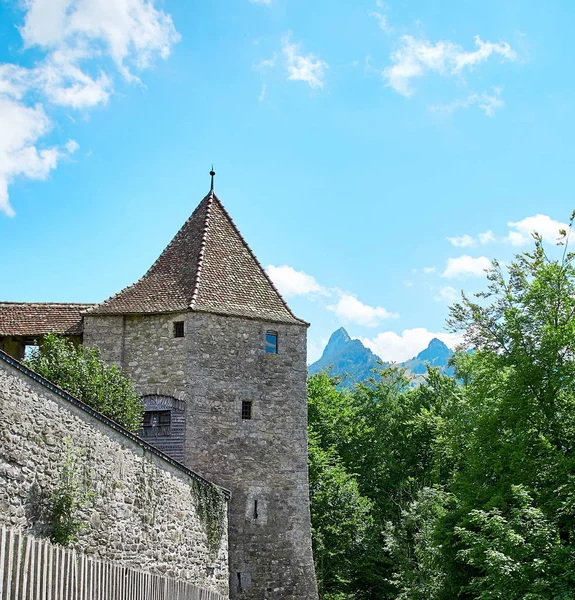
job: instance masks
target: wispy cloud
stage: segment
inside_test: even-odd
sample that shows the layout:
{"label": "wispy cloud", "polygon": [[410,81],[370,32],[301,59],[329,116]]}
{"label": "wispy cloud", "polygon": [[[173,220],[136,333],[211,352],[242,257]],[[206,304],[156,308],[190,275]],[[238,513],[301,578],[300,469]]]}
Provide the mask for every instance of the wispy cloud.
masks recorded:
{"label": "wispy cloud", "polygon": [[392,27],[389,24],[387,16],[380,11],[373,11],[369,13],[371,18],[375,19],[380,29],[385,32],[388,33],[392,31]]}
{"label": "wispy cloud", "polygon": [[363,344],[374,352],[384,361],[389,361],[402,362],[410,359],[414,357],[428,346],[430,341],[434,338],[439,339],[452,349],[462,341],[462,335],[429,331],[425,328],[404,329],[400,334],[390,331],[382,332],[378,334],[373,338],[360,338]]}
{"label": "wispy cloud", "polygon": [[313,276],[309,275],[302,271],[298,271],[292,267],[287,265],[279,266],[269,265],[266,269],[266,271],[282,295],[286,297],[295,296],[304,296],[319,293],[325,293],[325,289],[320,285]]}
{"label": "wispy cloud", "polygon": [[257,69],[261,69],[272,68],[275,66],[276,62],[276,55],[274,54],[275,55],[268,59],[263,59],[258,62],[259,63],[254,64],[254,68]]}
{"label": "wispy cloud", "polygon": [[434,296],[434,300],[442,302],[446,302],[449,304],[454,302],[458,299],[459,295],[458,291],[454,287],[450,286],[443,286],[436,290]]}
{"label": "wispy cloud", "polygon": [[555,220],[548,215],[540,214],[536,214],[525,218],[516,222],[508,222],[507,225],[509,229],[505,235],[497,235],[491,230],[480,233],[475,236],[465,234],[446,238],[454,247],[463,248],[475,247],[492,243],[506,243],[518,247],[524,246],[530,244],[533,239],[532,235],[536,232],[540,234],[545,242],[550,243],[555,243],[559,237],[559,230],[567,230],[567,224],[563,222]]}
{"label": "wispy cloud", "polygon": [[442,277],[452,279],[463,279],[471,277],[481,276],[485,274],[485,270],[491,268],[491,262],[486,256],[481,256],[476,258],[466,255],[462,255],[455,258],[449,258],[445,268],[441,275]]}
{"label": "wispy cloud", "polygon": [[463,234],[465,235],[451,237],[447,237],[447,239],[453,246],[458,247],[467,247],[474,246],[476,242],[473,237],[467,234]]}
{"label": "wispy cloud", "polygon": [[499,56],[503,60],[515,61],[517,57],[516,53],[507,42],[492,43],[488,41],[484,42],[479,36],[475,37],[476,50],[468,51],[451,41],[440,41],[433,44],[425,39],[417,39],[410,35],[405,35],[400,38],[399,45],[390,55],[390,59],[393,64],[385,68],[382,73],[389,86],[397,92],[408,97],[415,93],[412,83],[414,79],[423,77],[431,72],[443,76],[457,76],[481,63],[486,61],[493,55]]}
{"label": "wispy cloud", "polygon": [[397,318],[399,314],[391,312],[380,306],[375,307],[364,304],[354,296],[349,294],[343,294],[336,304],[326,307],[333,312],[341,319],[345,322],[358,324],[363,326],[372,327],[378,326],[381,321],[392,318]]}
{"label": "wispy cloud", "polygon": [[258,101],[261,102],[264,100],[266,94],[267,88],[267,84],[264,83],[262,86],[260,94],[258,98]]}
{"label": "wispy cloud", "polygon": [[325,71],[328,67],[328,64],[311,53],[306,55],[301,53],[301,44],[291,42],[291,33],[289,33],[282,38],[282,52],[285,62],[285,66],[288,73],[288,80],[297,81],[302,81],[308,84],[312,89],[323,88],[324,82]]}
{"label": "wispy cloud", "polygon": [[541,235],[543,240],[549,243],[554,243],[559,239],[559,229],[567,230],[567,224],[553,219],[547,215],[538,214],[533,216],[525,218],[517,222],[508,222],[507,225],[511,228],[505,240],[515,246],[521,246],[529,244],[532,240],[532,234],[536,232]]}
{"label": "wispy cloud", "polygon": [[489,230],[483,233],[479,233],[478,236],[479,242],[482,244],[486,244],[491,243],[496,241],[496,238],[493,232],[494,231]]}
{"label": "wispy cloud", "polygon": [[480,94],[474,92],[463,99],[456,100],[448,104],[436,105],[430,106],[430,110],[434,112],[446,115],[450,115],[456,110],[460,108],[468,108],[472,106],[476,106],[483,111],[485,115],[491,117],[495,115],[496,110],[501,108],[506,104],[501,97],[501,87],[494,87],[492,93],[486,92],[485,91]]}
{"label": "wispy cloud", "polygon": [[78,144],[71,139],[61,148],[54,146],[42,147],[41,141],[53,130],[53,124],[45,109],[51,105],[84,110],[107,103],[113,91],[114,70],[127,82],[139,82],[138,72],[150,66],[156,57],[166,58],[179,37],[170,16],[155,7],[153,0],[115,0],[112,4],[106,0],[60,0],[56,2],[48,0],[29,0],[23,4],[25,8],[24,22],[20,28],[25,50],[33,48],[42,56],[32,68],[23,68],[14,64],[0,64],[0,206],[0,210],[9,216],[15,214],[9,202],[8,187],[18,177],[45,179],[61,159],[78,150]]}
{"label": "wispy cloud", "polygon": [[359,300],[356,295],[342,290],[337,287],[328,288],[320,285],[314,277],[302,271],[299,271],[288,265],[279,266],[269,265],[266,271],[282,295],[286,297],[306,297],[318,301],[328,310],[332,312],[344,323],[352,323],[368,327],[375,327],[383,320],[399,317],[397,313],[391,312],[381,306],[370,306]]}

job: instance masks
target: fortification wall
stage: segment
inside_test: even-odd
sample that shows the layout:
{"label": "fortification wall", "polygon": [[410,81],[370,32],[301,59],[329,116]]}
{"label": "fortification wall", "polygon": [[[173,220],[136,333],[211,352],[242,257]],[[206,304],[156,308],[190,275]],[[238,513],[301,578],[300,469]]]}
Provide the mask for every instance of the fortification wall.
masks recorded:
{"label": "fortification wall", "polygon": [[227,516],[225,510],[222,519],[223,534],[218,547],[210,550],[205,525],[198,513],[198,504],[203,492],[212,488],[184,469],[179,467],[76,404],[32,378],[3,359],[0,365],[0,522],[41,537],[48,535],[52,528],[52,499],[60,488],[63,469],[72,454],[80,454],[81,480],[95,493],[79,516],[86,528],[80,532],[76,548],[96,557],[130,567],[181,579],[228,596]]}

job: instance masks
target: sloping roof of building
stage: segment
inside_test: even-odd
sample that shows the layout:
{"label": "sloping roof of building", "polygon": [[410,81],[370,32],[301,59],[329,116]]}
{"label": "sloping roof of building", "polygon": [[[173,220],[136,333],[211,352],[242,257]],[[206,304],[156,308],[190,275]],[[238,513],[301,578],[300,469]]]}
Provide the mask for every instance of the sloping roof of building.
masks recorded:
{"label": "sloping roof of building", "polygon": [[110,298],[88,310],[85,314],[137,314],[175,312],[189,310],[262,319],[278,322],[306,324],[293,314],[273,284],[242,236],[227,211],[214,193],[210,192],[203,200],[153,265],[142,278]]}
{"label": "sloping roof of building", "polygon": [[61,334],[77,336],[82,334],[83,326],[82,312],[94,306],[94,304],[64,303],[32,303],[0,302],[0,336],[30,336],[41,335],[53,332]]}

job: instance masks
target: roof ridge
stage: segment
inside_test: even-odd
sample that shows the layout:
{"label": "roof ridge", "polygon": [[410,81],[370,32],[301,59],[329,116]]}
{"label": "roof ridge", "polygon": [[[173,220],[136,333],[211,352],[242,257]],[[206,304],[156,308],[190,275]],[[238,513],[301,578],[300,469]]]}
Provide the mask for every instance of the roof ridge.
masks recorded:
{"label": "roof ridge", "polygon": [[273,282],[261,264],[259,260],[238,228],[233,219],[221,201],[216,194],[212,192],[213,197],[219,204],[226,217],[229,221],[245,248],[249,253],[264,276],[290,315],[298,322],[309,326],[309,323],[299,318],[294,314]]}
{"label": "roof ridge", "polygon": [[0,306],[10,305],[11,306],[93,306],[97,303],[68,302],[28,302],[6,301],[0,301]]}
{"label": "roof ridge", "polygon": [[212,189],[204,199],[208,199],[208,204],[203,228],[199,255],[192,295],[189,306],[189,308],[193,310],[196,302],[199,290],[206,245],[207,235],[210,221],[211,211],[214,199],[218,200]]}

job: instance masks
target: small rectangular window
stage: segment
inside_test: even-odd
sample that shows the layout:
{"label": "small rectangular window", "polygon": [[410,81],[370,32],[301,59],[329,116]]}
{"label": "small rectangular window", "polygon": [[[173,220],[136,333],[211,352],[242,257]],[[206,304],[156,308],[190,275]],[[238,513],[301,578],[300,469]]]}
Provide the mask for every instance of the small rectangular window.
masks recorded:
{"label": "small rectangular window", "polygon": [[268,331],[266,334],[266,353],[270,353],[277,354],[278,350],[278,334],[272,331]]}
{"label": "small rectangular window", "polygon": [[243,400],[242,403],[241,417],[245,420],[249,420],[252,419],[252,401],[247,400]]}
{"label": "small rectangular window", "polygon": [[178,321],[173,323],[173,327],[174,337],[179,338],[183,338],[184,336],[184,321]]}

